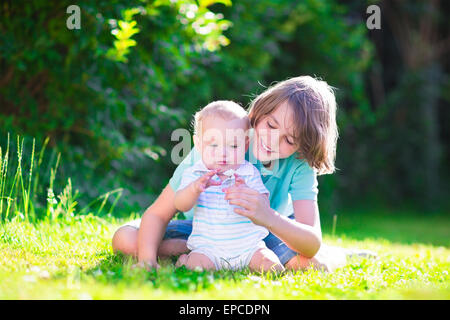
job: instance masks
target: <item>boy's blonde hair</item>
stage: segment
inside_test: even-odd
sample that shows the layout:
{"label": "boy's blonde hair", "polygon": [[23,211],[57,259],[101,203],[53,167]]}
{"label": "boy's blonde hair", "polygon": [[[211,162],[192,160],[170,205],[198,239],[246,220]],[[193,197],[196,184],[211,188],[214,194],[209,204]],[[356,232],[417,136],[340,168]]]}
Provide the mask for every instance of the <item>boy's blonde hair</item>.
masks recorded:
{"label": "boy's blonde hair", "polygon": [[269,88],[253,100],[249,108],[249,116],[252,127],[255,127],[261,119],[270,114],[281,104],[286,102],[293,108],[295,128],[294,135],[299,148],[297,152],[299,157],[305,159],[311,167],[315,168],[318,174],[334,173],[335,169],[335,165],[336,147],[338,135],[338,130],[336,122],[336,102],[333,89],[324,81],[307,76],[299,76],[278,83]]}
{"label": "boy's blonde hair", "polygon": [[250,129],[250,123],[247,112],[245,109],[238,104],[232,101],[226,100],[219,100],[210,103],[200,110],[195,114],[193,119],[192,124],[194,130],[194,134],[197,135],[201,134],[201,126],[202,120],[206,118],[211,116],[215,117],[219,117],[226,120],[240,119],[245,121],[245,130]]}

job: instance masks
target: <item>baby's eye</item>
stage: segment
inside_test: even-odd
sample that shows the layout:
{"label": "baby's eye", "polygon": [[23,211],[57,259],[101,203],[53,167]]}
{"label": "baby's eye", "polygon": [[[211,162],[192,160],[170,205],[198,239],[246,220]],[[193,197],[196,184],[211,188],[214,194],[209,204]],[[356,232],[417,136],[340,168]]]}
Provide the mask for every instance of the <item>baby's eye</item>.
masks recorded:
{"label": "baby's eye", "polygon": [[236,145],[231,145],[231,148],[235,149],[239,147]]}
{"label": "baby's eye", "polygon": [[219,145],[215,144],[210,144],[210,147],[217,147]]}

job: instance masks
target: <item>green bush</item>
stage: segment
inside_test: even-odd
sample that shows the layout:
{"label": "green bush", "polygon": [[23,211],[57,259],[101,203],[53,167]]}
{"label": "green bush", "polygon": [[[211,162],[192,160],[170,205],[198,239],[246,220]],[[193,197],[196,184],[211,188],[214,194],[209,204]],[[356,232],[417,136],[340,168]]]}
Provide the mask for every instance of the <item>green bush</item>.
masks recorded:
{"label": "green bush", "polygon": [[[62,155],[61,179],[66,180],[68,176],[73,177],[74,183],[89,198],[125,184],[129,191],[127,201],[140,200],[140,206],[150,201],[151,194],[157,194],[172,170],[161,158],[171,146],[170,133],[173,128],[187,124],[192,110],[207,101],[210,95],[209,79],[201,76],[213,62],[214,52],[229,41],[222,33],[230,24],[221,15],[212,13],[206,6],[217,2],[221,2],[220,6],[229,5],[228,1],[184,1],[173,2],[168,1],[101,1],[97,2],[81,1],[77,3],[81,10],[81,29],[68,30],[66,26],[66,9],[71,3],[66,0],[50,6],[47,1],[23,2],[10,2],[2,4],[0,61],[2,66],[2,86],[0,90],[2,139],[4,146],[7,132],[35,137],[41,142],[48,134],[51,146],[58,148]],[[204,33],[201,28],[209,28],[209,33]],[[145,189],[148,194],[138,194]]]}
{"label": "green bush", "polygon": [[[408,66],[397,46],[397,38],[408,36],[404,31],[394,35],[386,18],[398,14],[423,22],[419,12],[432,13],[430,21],[443,30],[446,24],[427,4],[396,4],[402,9],[397,12],[383,1],[383,30],[370,33],[365,25],[367,3],[317,0],[293,1],[246,0],[232,2],[227,0],[117,1],[77,1],[81,11],[81,30],[68,30],[66,26],[68,0],[50,4],[46,1],[9,1],[1,3],[0,36],[0,144],[6,145],[7,134],[33,137],[41,144],[48,135],[50,150],[43,161],[53,164],[59,151],[61,155],[60,175],[55,184],[64,187],[69,176],[80,193],[79,201],[82,206],[108,191],[124,188],[124,194],[118,206],[141,211],[160,193],[176,166],[170,162],[170,151],[174,144],[169,138],[176,127],[188,128],[194,111],[215,99],[232,99],[247,107],[252,98],[274,82],[304,74],[320,77],[336,88],[340,137],[337,158],[338,172],[320,178],[320,203],[324,213],[334,214],[341,206],[368,199],[389,203],[440,203],[445,200],[448,151],[445,144],[449,136],[444,123],[446,108],[437,108],[450,100],[444,94],[448,84],[448,71],[443,63],[435,58],[436,72],[427,64],[416,70]],[[384,100],[373,90],[374,77],[385,87]],[[428,101],[435,111],[426,113]],[[425,152],[414,152],[427,145]]]}

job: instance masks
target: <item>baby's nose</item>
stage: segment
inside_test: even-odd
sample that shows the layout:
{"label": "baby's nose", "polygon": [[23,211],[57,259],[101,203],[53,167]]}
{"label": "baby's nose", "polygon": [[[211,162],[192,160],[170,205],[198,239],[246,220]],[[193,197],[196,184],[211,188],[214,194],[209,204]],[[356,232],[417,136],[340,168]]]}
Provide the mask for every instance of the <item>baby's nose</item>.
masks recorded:
{"label": "baby's nose", "polygon": [[219,153],[219,156],[223,158],[223,160],[225,160],[227,156],[227,150],[226,148],[222,148]]}

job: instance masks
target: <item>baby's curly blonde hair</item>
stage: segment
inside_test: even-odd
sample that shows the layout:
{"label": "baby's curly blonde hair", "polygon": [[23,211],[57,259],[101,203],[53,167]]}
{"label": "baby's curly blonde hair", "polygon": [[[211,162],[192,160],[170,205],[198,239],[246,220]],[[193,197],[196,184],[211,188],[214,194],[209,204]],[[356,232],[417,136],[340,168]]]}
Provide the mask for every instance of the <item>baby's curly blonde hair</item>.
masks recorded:
{"label": "baby's curly blonde hair", "polygon": [[210,116],[215,117],[219,117],[226,120],[240,119],[245,120],[245,130],[250,129],[250,123],[247,112],[245,109],[235,102],[228,100],[218,100],[210,103],[200,110],[196,112],[194,116],[191,124],[195,135],[199,135],[201,132],[201,126],[202,120]]}

